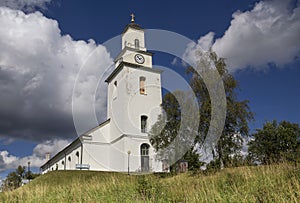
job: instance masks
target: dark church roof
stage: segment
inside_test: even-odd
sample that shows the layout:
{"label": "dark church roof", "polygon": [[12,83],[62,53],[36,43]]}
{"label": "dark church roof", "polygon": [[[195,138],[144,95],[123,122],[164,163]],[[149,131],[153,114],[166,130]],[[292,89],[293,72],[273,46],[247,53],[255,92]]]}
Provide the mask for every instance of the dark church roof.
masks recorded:
{"label": "dark church roof", "polygon": [[122,33],[123,34],[129,29],[127,28],[131,28],[139,30],[143,30],[143,28],[139,27],[141,26],[133,22],[132,22],[128,24],[125,28]]}

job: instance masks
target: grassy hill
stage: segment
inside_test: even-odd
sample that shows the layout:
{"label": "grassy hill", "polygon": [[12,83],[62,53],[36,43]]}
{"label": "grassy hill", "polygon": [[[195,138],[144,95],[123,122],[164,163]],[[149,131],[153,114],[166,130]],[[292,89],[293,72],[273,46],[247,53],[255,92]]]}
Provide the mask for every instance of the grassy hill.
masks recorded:
{"label": "grassy hill", "polygon": [[187,173],[174,176],[148,175],[129,175],[118,173],[97,172],[89,171],[55,171],[39,177],[27,185],[11,192],[7,192],[0,194],[0,202],[240,202],[300,202],[300,170],[291,165],[283,164],[270,166],[244,167],[225,169],[212,175],[197,174]]}

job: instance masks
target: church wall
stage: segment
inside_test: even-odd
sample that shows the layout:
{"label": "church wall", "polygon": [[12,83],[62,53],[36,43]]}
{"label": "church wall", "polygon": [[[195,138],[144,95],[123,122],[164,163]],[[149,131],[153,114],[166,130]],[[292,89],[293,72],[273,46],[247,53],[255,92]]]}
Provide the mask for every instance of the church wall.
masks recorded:
{"label": "church wall", "polygon": [[157,160],[156,154],[154,148],[151,146],[149,150],[149,154],[151,158],[151,166],[153,171],[158,172],[163,172],[162,163],[161,161]]}
{"label": "church wall", "polygon": [[90,135],[92,136],[92,140],[90,140],[94,142],[109,143],[111,141],[110,134],[110,123],[107,123],[105,124],[98,129],[94,131],[89,134]]}
{"label": "church wall", "polygon": [[[132,172],[141,172],[141,150],[140,152],[141,146],[144,142],[145,143],[150,145],[149,152],[149,163],[150,171],[161,172],[162,170],[162,164],[161,162],[156,160],[155,157],[155,153],[153,148],[151,145],[147,136],[143,137],[134,137],[128,136],[130,137],[126,137],[126,144],[127,148],[131,151],[129,164],[131,173]],[[128,162],[124,165],[128,166]]]}
{"label": "church wall", "polygon": [[[150,144],[146,133],[141,133],[141,116],[144,115],[148,116],[147,123],[147,130],[149,131],[151,127],[156,121],[161,111],[160,105],[162,100],[161,89],[160,73],[150,72],[143,69],[124,67],[122,71],[110,82],[114,85],[114,81],[117,81],[118,86],[117,98],[111,100],[111,109],[114,110],[110,112],[111,116],[110,128],[111,140],[119,138],[122,134],[126,134],[128,136],[142,136],[142,139],[132,138],[125,137],[125,144],[123,141],[119,141],[112,146],[110,153],[110,164],[113,170],[122,171],[128,171],[128,156],[127,151],[129,150],[133,152],[130,156],[131,161],[130,166],[131,166],[130,171],[136,172],[141,170],[140,146],[141,142]],[[157,162],[153,156],[151,158],[150,164],[154,171],[161,171],[162,166],[161,162]],[[140,83],[139,78],[142,76],[146,78],[146,94],[140,94]],[[153,155],[153,149],[151,146],[150,151]],[[110,88],[109,91],[113,91]]]}
{"label": "church wall", "polygon": [[[76,170],[76,164],[79,163],[81,156],[81,142],[79,141],[75,141],[77,142],[73,143],[62,151],[57,154],[42,167],[42,173],[45,173],[50,171],[59,170]],[[76,156],[76,152],[79,152],[79,156]],[[68,159],[70,156],[71,160],[69,161]],[[64,164],[62,163],[64,160]]]}
{"label": "church wall", "polygon": [[[81,150],[81,143],[78,143],[77,145],[67,150],[66,151],[66,155],[65,153],[66,159],[65,163],[66,167],[66,170],[76,170],[76,164],[80,164]],[[78,157],[76,154],[77,152],[79,155]]]}
{"label": "church wall", "polygon": [[107,171],[109,171],[109,145],[105,144],[99,144],[91,142],[92,143],[83,143],[83,159],[82,164],[89,164],[90,166],[90,170]]}
{"label": "church wall", "polygon": [[144,51],[146,51],[145,44],[144,36],[144,32],[142,30],[138,30],[130,28],[128,28],[127,32],[122,35],[122,49],[124,49],[126,45],[127,46],[133,48],[135,48],[134,44],[135,46],[134,40],[137,39],[139,40],[140,49]]}
{"label": "church wall", "polygon": [[[149,124],[148,128],[149,127],[154,124],[158,116],[161,112],[160,104],[162,100],[161,89],[160,73],[156,73],[148,71],[146,71],[143,69],[124,67],[118,75],[110,82],[108,92],[108,118],[111,118],[112,122],[112,128],[116,128],[112,131],[118,131],[122,133],[133,134],[140,133],[140,119],[141,115],[147,115]],[[140,94],[139,80],[142,76],[146,78],[145,86],[146,88],[146,94]],[[112,134],[112,139],[117,138],[118,132]],[[117,87],[113,87],[115,82],[117,82]],[[112,96],[114,91],[114,92],[115,97]]]}
{"label": "church wall", "polygon": [[[128,76],[124,82],[127,88],[127,92],[124,93],[124,97],[127,104],[123,112],[127,118],[123,122],[125,127],[124,130],[127,134],[141,134],[141,116],[145,115],[149,118],[147,119],[148,125],[148,129],[156,120],[161,111],[160,108],[161,98],[160,73],[155,73],[139,69],[127,68],[129,69]],[[145,86],[146,91],[144,95],[140,93],[140,77],[146,77]]]}
{"label": "church wall", "polygon": [[110,166],[113,171],[126,171],[126,165],[123,165],[126,163],[124,163],[126,159],[127,151],[125,148],[124,141],[124,139],[123,138],[113,143],[110,147],[110,151],[109,160]]}
{"label": "church wall", "polygon": [[[148,138],[149,137],[145,137],[143,140],[142,138],[126,137],[126,144],[127,148],[131,151],[129,164],[130,168],[130,172],[137,172],[141,171],[141,160],[140,147],[142,143],[149,143]],[[128,163],[126,163],[127,167],[128,165]],[[128,160],[126,161],[128,162]]]}
{"label": "church wall", "polygon": [[[124,130],[123,120],[126,119],[125,115],[121,112],[125,109],[127,104],[124,100],[124,92],[126,91],[124,83],[126,72],[126,70],[122,70],[110,83],[108,87],[108,116],[111,120],[111,131],[114,133],[111,133],[111,140],[113,140],[117,138]],[[115,83],[116,81],[117,85],[116,87]],[[114,97],[113,95],[114,92]]]}
{"label": "church wall", "polygon": [[[157,119],[159,114],[162,112],[160,107],[162,99],[160,81],[160,74],[140,69],[136,69],[132,68],[124,67],[122,71],[110,82],[108,96],[112,95],[114,82],[117,81],[117,94],[116,98],[109,97],[108,102],[108,114],[111,119],[111,140],[118,138],[120,134],[141,134],[141,116],[145,114],[148,118],[148,131]],[[146,89],[146,94],[140,94],[140,86],[139,77],[145,77],[146,79],[145,85]]]}

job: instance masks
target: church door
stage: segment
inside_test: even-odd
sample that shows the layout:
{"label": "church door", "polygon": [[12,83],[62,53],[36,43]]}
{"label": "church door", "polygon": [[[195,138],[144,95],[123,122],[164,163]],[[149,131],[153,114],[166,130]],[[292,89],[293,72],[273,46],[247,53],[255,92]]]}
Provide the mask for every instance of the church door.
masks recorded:
{"label": "church door", "polygon": [[149,147],[151,147],[147,144],[145,143],[141,145],[141,168],[142,172],[148,172],[149,170]]}

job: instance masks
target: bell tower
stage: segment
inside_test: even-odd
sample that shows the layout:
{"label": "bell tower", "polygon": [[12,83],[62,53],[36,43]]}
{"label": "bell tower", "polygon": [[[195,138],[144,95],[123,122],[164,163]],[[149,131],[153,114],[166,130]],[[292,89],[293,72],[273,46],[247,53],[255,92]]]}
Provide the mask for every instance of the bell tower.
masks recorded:
{"label": "bell tower", "polygon": [[127,25],[122,33],[122,49],[118,56],[114,59],[115,65],[115,69],[106,80],[108,84],[108,102],[107,117],[115,122],[117,128],[121,133],[128,134],[141,134],[145,135],[150,128],[156,121],[158,116],[161,112],[160,106],[162,102],[161,87],[161,71],[153,68],[152,65],[152,57],[153,53],[147,51],[145,40],[145,36],[144,29],[135,23],[134,15],[132,14],[131,22]]}
{"label": "bell tower", "polygon": [[126,62],[131,63],[136,65],[140,65],[144,67],[152,68],[152,53],[148,52],[146,48],[145,41],[144,29],[142,29],[139,25],[135,23],[134,15],[132,14],[131,13],[132,18],[131,23],[127,25],[122,33],[122,50],[120,54],[116,57],[115,61],[116,67],[122,62]]}
{"label": "bell tower", "polygon": [[131,22],[127,25],[122,33],[122,49],[118,56],[114,60],[115,64],[115,68],[106,80],[108,84],[107,111],[107,116],[110,121],[110,140],[112,140],[113,146],[111,153],[111,160],[115,160],[118,157],[124,157],[122,162],[111,161],[111,166],[117,170],[122,171],[126,170],[127,160],[128,154],[123,152],[130,152],[131,170],[136,171],[161,171],[162,167],[161,162],[155,160],[154,156],[155,152],[149,141],[148,133],[152,126],[157,120],[161,112],[162,95],[161,88],[161,71],[152,67],[152,58],[153,54],[147,50],[145,42],[145,30],[135,23],[134,15],[132,13],[131,18]]}

